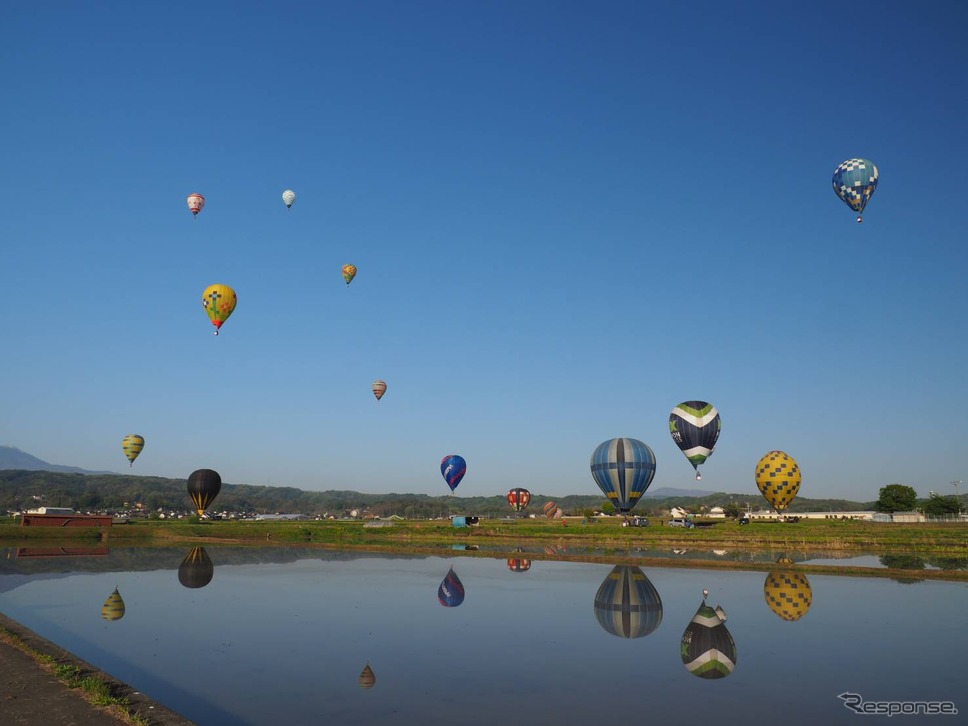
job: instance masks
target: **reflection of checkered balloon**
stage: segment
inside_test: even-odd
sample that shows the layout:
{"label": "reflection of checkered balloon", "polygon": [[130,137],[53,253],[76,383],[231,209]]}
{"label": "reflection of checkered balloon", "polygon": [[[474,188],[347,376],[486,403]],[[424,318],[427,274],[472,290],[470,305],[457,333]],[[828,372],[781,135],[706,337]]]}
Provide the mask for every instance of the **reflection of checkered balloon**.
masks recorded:
{"label": "reflection of checkered balloon", "polygon": [[798,464],[792,457],[781,451],[771,451],[759,460],[756,466],[755,477],[757,487],[770,504],[780,513],[787,508],[796,496],[798,492],[802,481],[802,477]]}
{"label": "reflection of checkered balloon", "polygon": [[812,591],[808,580],[803,574],[787,571],[769,572],[764,585],[764,595],[769,608],[782,619],[789,621],[794,621],[803,617],[812,605]]}

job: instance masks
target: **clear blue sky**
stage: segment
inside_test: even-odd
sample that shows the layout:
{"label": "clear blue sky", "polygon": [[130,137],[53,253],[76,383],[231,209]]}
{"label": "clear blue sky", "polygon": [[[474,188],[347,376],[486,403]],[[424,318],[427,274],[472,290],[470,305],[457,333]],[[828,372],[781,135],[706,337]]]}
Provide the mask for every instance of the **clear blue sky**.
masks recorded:
{"label": "clear blue sky", "polygon": [[[668,413],[683,399],[709,400],[722,412],[723,436],[704,470],[703,489],[756,493],[753,466],[768,450],[782,449],[800,461],[804,496],[873,499],[888,482],[951,493],[950,480],[965,479],[968,231],[963,170],[968,164],[968,4],[887,1],[848,13],[841,2],[373,2],[353,3],[18,3],[6,7],[0,29],[4,153],[0,168],[0,440],[51,462],[126,472],[120,438],[138,432],[148,440],[134,473],[182,478],[197,468],[216,468],[226,482],[382,492],[448,493],[438,467],[445,454],[460,453],[469,465],[457,495],[492,495],[520,485],[542,494],[596,493],[588,458],[601,440],[626,435],[650,443],[659,462],[653,486],[695,487],[692,469],[668,436]],[[836,164],[857,155],[877,162],[881,182],[860,226],[830,187]],[[217,338],[201,306],[201,292],[213,282],[234,286],[240,304]],[[184,200],[191,191],[206,195],[206,209],[194,220]],[[339,272],[348,261],[360,269],[348,289]],[[390,387],[379,404],[369,389],[378,377]],[[299,195],[289,212],[279,197],[287,187]]]}

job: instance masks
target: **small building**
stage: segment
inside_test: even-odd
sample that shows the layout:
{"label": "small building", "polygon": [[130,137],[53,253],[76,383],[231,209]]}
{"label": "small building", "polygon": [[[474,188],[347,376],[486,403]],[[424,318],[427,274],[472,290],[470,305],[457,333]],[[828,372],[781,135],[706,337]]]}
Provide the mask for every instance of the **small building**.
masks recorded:
{"label": "small building", "polygon": [[61,514],[41,514],[28,512],[23,515],[21,526],[73,527],[81,526],[92,527],[110,527],[113,523],[113,517],[109,515]]}
{"label": "small building", "polygon": [[452,526],[456,528],[472,526],[479,526],[479,517],[475,516],[452,516]]}
{"label": "small building", "polygon": [[900,511],[892,513],[892,521],[896,523],[902,522],[913,523],[926,522],[925,514],[917,511]]}
{"label": "small building", "polygon": [[724,508],[717,506],[713,506],[708,512],[706,516],[710,518],[725,518],[726,516]]}

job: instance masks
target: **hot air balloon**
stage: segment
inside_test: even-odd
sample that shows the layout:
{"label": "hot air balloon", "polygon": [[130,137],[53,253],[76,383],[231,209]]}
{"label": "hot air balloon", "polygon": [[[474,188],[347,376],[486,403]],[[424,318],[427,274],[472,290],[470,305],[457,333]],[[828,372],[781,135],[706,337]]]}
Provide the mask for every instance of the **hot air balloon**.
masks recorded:
{"label": "hot air balloon", "polygon": [[683,663],[692,674],[705,679],[717,679],[726,677],[734,670],[737,659],[736,647],[732,637],[725,625],[724,620],[719,617],[716,611],[703,600],[699,608],[682,636],[680,654]]}
{"label": "hot air balloon", "polygon": [[696,470],[696,479],[701,481],[701,475],[698,470],[698,466],[704,463],[712,453],[721,431],[721,419],[716,407],[704,401],[687,401],[677,405],[672,411],[669,418],[670,433],[674,441]]}
{"label": "hot air balloon", "polygon": [[862,214],[865,208],[877,187],[879,176],[878,168],[874,163],[866,159],[854,158],[842,162],[834,171],[832,182],[833,189],[840,199],[858,214],[857,222],[862,223]]}
{"label": "hot air balloon", "polygon": [[134,461],[142,451],[145,441],[142,436],[135,434],[129,434],[124,437],[122,441],[122,446],[123,452],[129,461],[129,466],[133,466]]}
{"label": "hot air balloon", "polygon": [[113,592],[107,599],[103,605],[101,610],[102,618],[108,621],[116,621],[122,618],[125,613],[125,604],[116,587]]}
{"label": "hot air balloon", "polygon": [[510,505],[516,512],[520,512],[527,507],[531,499],[531,493],[525,488],[518,487],[516,488],[512,488],[507,494],[507,500]]}
{"label": "hot air balloon", "polygon": [[531,568],[532,563],[530,559],[516,558],[509,558],[507,561],[507,566],[510,571],[517,573],[526,572]]}
{"label": "hot air balloon", "polygon": [[465,593],[463,585],[451,566],[448,573],[439,586],[438,591],[438,599],[441,605],[448,607],[458,607],[464,600]]}
{"label": "hot air balloon", "polygon": [[294,191],[290,190],[285,190],[282,194],[282,199],[288,209],[291,208],[296,199],[296,195]]}
{"label": "hot air balloon", "polygon": [[803,617],[812,606],[812,589],[806,576],[800,573],[788,570],[770,571],[764,583],[764,594],[768,607],[778,616],[787,621],[796,621]]}
{"label": "hot air balloon", "polygon": [[460,455],[448,455],[443,458],[440,466],[441,472],[452,493],[460,483],[466,472],[466,461]]}
{"label": "hot air balloon", "polygon": [[345,281],[348,286],[357,274],[357,266],[350,264],[346,264],[342,266],[342,274]]}
{"label": "hot air balloon", "polygon": [[359,681],[359,685],[363,688],[372,688],[375,684],[376,680],[375,675],[370,665],[368,663],[360,674]]}
{"label": "hot air balloon", "polygon": [[628,438],[614,438],[599,445],[592,454],[590,463],[592,476],[599,487],[613,504],[619,513],[626,514],[634,507],[651,483],[655,475],[656,461],[653,450],[647,445],[639,440]]}
{"label": "hot air balloon", "polygon": [[226,285],[216,284],[208,287],[203,293],[203,306],[216,329],[214,335],[219,335],[219,330],[222,325],[232,314],[237,304],[237,296],[234,290]]}
{"label": "hot air balloon", "polygon": [[187,490],[199,517],[203,516],[204,512],[215,499],[221,488],[221,477],[216,471],[209,469],[201,469],[193,472],[188,479]]}
{"label": "hot air balloon", "polygon": [[373,393],[378,401],[382,398],[385,393],[387,389],[387,385],[385,381],[381,380],[375,380],[372,385],[372,389]]}
{"label": "hot air balloon", "polygon": [[799,490],[802,479],[801,471],[796,461],[784,452],[775,450],[762,457],[756,465],[755,474],[756,485],[767,501],[778,513],[782,513],[792,502]]}
{"label": "hot air balloon", "polygon": [[554,518],[558,511],[558,505],[553,501],[548,501],[543,505],[542,510],[546,517],[550,518]]}
{"label": "hot air balloon", "polygon": [[190,589],[198,589],[206,586],[212,581],[214,573],[214,564],[203,547],[193,547],[185,557],[178,568],[178,579],[181,585]]}
{"label": "hot air balloon", "polygon": [[594,601],[594,610],[596,618],[603,629],[610,634],[624,638],[638,638],[646,636],[655,631],[661,623],[663,612],[662,602],[657,590],[638,566],[616,565],[597,589]]}
{"label": "hot air balloon", "polygon": [[203,208],[205,204],[205,199],[201,194],[193,193],[187,197],[187,205],[194,217],[198,215],[198,214]]}

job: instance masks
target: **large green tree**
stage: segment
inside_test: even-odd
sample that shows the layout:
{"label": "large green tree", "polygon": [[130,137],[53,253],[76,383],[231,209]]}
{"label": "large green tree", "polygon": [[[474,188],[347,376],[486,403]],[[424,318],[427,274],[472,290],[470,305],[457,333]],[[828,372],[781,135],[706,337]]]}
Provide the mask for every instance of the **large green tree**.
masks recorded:
{"label": "large green tree", "polygon": [[898,511],[912,511],[918,498],[915,489],[907,485],[895,484],[890,484],[880,489],[878,500],[875,505],[875,509],[880,512],[892,513]]}
{"label": "large green tree", "polygon": [[947,514],[958,514],[961,508],[958,500],[952,496],[945,496],[933,493],[931,497],[924,503],[923,508],[924,513],[937,516]]}

